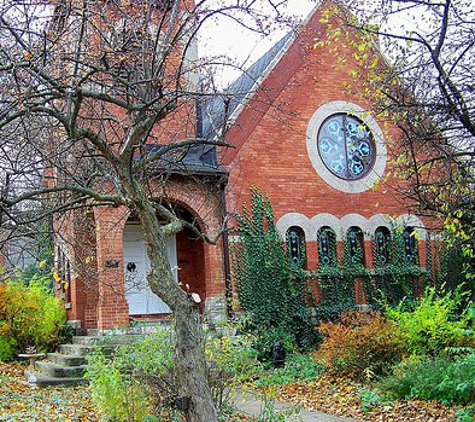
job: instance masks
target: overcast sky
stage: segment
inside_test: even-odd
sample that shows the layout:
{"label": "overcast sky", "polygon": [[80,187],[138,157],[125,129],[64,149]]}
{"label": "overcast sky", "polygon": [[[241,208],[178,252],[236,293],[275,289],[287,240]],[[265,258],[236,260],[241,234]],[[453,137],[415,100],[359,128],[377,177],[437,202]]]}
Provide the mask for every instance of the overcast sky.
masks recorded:
{"label": "overcast sky", "polygon": [[[199,42],[199,55],[205,57],[222,55],[230,58],[238,67],[247,68],[253,63],[290,30],[289,26],[274,26],[269,36],[264,37],[246,29],[229,19],[222,19],[210,22],[204,27],[203,36]],[[419,9],[391,15],[388,22],[381,28],[399,32],[402,31],[421,30],[427,25],[422,18],[425,14],[423,9]],[[298,21],[304,20],[321,1],[317,0],[287,0],[280,9],[286,16]],[[226,86],[239,76],[240,72],[227,67],[221,76],[222,86]],[[271,15],[271,9],[268,5],[268,0],[260,0],[261,4],[268,6],[263,8],[263,12]],[[224,0],[215,0],[221,6]]]}
{"label": "overcast sky", "polygon": [[[221,19],[218,21],[209,22],[203,31],[206,35],[200,39],[199,46],[199,56],[215,56],[222,55],[228,57],[237,65],[243,68],[247,68],[270,48],[291,29],[288,25],[280,25],[276,24],[273,26],[269,36],[264,36],[252,32],[235,23],[229,19]],[[287,17],[297,20],[305,19],[317,4],[317,0],[288,0],[286,4],[281,9]],[[234,80],[239,75],[240,71],[227,68],[221,76],[224,85],[226,85]],[[266,8],[264,13],[268,10],[270,16],[270,7]],[[268,3],[264,1],[261,3]]]}

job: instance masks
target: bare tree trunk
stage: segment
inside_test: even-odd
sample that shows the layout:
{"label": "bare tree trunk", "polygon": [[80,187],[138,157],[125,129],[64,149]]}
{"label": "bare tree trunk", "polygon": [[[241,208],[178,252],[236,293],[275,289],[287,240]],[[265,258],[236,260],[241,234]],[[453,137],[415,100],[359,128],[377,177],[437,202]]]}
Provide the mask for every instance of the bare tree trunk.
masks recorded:
{"label": "bare tree trunk", "polygon": [[142,190],[138,188],[138,207],[137,211],[142,224],[147,244],[147,248],[151,263],[152,272],[149,278],[149,283],[152,291],[165,301],[174,314],[175,324],[175,351],[177,382],[176,386],[180,395],[190,399],[190,407],[186,410],[187,422],[218,422],[217,410],[213,402],[208,376],[207,366],[202,337],[199,309],[188,295],[173,278],[165,247],[165,239],[151,201],[147,198]]}
{"label": "bare tree trunk", "polygon": [[190,397],[191,401],[191,407],[187,413],[187,420],[191,422],[214,422],[218,420],[217,413],[212,397],[207,374],[208,374],[201,333],[200,315],[197,308],[190,300],[188,305],[180,307],[175,311],[176,353],[177,382],[180,390],[186,397]]}

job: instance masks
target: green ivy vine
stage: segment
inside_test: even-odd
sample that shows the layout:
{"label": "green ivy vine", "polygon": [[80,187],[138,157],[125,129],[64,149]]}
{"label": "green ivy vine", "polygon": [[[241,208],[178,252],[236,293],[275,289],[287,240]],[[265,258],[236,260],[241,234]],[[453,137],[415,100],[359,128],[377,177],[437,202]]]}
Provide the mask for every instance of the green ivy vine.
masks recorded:
{"label": "green ivy vine", "polygon": [[256,187],[251,192],[250,208],[244,205],[242,214],[237,215],[239,240],[233,244],[234,275],[240,306],[247,316],[248,327],[259,335],[265,348],[275,341],[282,341],[289,348],[294,346],[305,347],[309,346],[315,341],[315,335],[306,303],[306,280],[301,266],[287,257],[284,242],[275,225],[272,207],[269,200]]}

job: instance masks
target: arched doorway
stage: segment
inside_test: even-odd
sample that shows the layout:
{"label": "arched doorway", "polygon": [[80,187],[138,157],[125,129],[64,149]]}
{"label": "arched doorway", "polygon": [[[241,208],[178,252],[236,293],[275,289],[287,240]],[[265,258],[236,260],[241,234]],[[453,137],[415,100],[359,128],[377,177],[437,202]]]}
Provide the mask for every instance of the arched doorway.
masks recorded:
{"label": "arched doorway", "polygon": [[[145,276],[150,269],[150,263],[147,253],[144,234],[140,224],[135,218],[131,217],[125,225],[123,233],[123,253],[125,294],[129,309],[129,316],[133,318],[152,318],[170,314],[170,308],[150,290]],[[166,240],[167,255],[176,281],[180,283],[183,289],[190,293],[198,293],[204,306],[206,295],[204,243],[191,229],[186,229],[176,235],[169,236]],[[191,223],[196,223],[196,218],[186,209],[182,205],[173,204],[169,206],[181,218]]]}
{"label": "arched doorway", "polygon": [[[144,233],[140,224],[134,224],[134,222],[129,222],[124,226],[123,242],[125,294],[129,309],[129,316],[136,317],[160,314],[166,314],[170,313],[169,307],[151,291],[146,278],[147,273],[150,269],[150,261],[147,255]],[[175,236],[171,236],[166,239],[168,256],[172,269],[177,267],[176,244]]]}

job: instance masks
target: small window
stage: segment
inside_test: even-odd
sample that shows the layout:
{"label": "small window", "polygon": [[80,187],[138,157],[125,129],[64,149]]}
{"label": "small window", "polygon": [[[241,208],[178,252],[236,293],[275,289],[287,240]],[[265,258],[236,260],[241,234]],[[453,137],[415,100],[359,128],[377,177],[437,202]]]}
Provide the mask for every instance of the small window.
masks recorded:
{"label": "small window", "polygon": [[58,282],[57,288],[61,290],[61,299],[68,303],[71,302],[71,266],[70,261],[65,251],[62,247],[58,245],[57,248],[57,261],[56,263],[58,274],[60,278]]}
{"label": "small window", "polygon": [[417,259],[417,244],[416,233],[413,227],[407,227],[403,233],[403,238],[405,257],[406,262],[410,262]]}
{"label": "small window", "polygon": [[329,227],[322,227],[317,234],[318,250],[319,262],[324,265],[336,265],[336,236],[334,231]]}
{"label": "small window", "polygon": [[362,230],[358,227],[350,227],[347,233],[348,244],[349,250],[349,254],[351,261],[355,263],[359,263],[364,266],[365,265],[364,242],[364,236]]}
{"label": "small window", "polygon": [[374,261],[377,266],[386,266],[389,262],[389,250],[390,232],[387,227],[378,227],[375,232],[374,243]]}
{"label": "small window", "polygon": [[300,227],[294,226],[288,229],[286,234],[287,242],[287,249],[289,256],[295,264],[302,265],[304,268],[306,265],[306,260],[304,248],[305,248],[305,235],[303,231]]}

